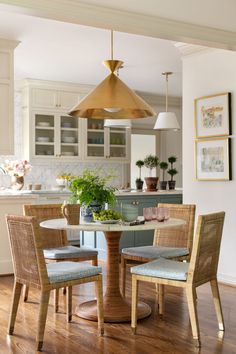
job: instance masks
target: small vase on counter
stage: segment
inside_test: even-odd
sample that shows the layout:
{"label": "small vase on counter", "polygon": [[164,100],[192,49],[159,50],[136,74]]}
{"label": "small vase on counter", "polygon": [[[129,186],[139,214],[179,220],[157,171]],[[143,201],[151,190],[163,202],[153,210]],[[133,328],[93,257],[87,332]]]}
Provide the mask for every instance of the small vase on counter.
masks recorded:
{"label": "small vase on counter", "polygon": [[11,188],[14,190],[21,190],[23,188],[24,184],[24,177],[22,176],[12,176],[11,179]]}

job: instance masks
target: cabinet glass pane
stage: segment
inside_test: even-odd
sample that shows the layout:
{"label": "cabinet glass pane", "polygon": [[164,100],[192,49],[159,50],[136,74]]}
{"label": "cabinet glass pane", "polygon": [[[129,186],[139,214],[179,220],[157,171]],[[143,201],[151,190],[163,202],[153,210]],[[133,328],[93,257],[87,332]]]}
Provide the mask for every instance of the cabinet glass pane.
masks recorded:
{"label": "cabinet glass pane", "polygon": [[110,157],[126,157],[126,129],[122,128],[110,128]]}
{"label": "cabinet glass pane", "polygon": [[38,156],[43,156],[47,155],[49,156],[54,155],[55,132],[55,117],[52,115],[40,114],[36,114],[35,117],[35,154]]}
{"label": "cabinet glass pane", "polygon": [[87,126],[87,156],[91,156],[104,157],[105,147],[104,149],[105,144],[104,125],[104,121],[102,120],[88,119]]}
{"label": "cabinet glass pane", "polygon": [[79,155],[78,142],[79,144],[78,137],[78,118],[75,118],[67,116],[61,116],[60,119],[60,125],[61,129],[60,136],[60,145],[61,155],[64,156],[77,156]]}

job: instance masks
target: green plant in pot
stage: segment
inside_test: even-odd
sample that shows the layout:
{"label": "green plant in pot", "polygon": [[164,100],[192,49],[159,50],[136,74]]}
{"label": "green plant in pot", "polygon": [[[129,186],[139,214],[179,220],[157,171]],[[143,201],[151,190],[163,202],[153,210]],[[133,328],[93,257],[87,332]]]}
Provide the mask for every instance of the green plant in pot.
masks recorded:
{"label": "green plant in pot", "polygon": [[136,188],[137,190],[141,190],[142,192],[143,187],[143,183],[144,183],[141,177],[141,170],[144,165],[144,161],[140,160],[137,160],[136,163],[136,165],[139,169],[139,178],[136,179]]}
{"label": "green plant in pot", "polygon": [[167,186],[167,181],[165,179],[165,172],[168,168],[168,163],[163,161],[161,162],[160,162],[159,166],[162,171],[162,181],[160,181],[160,189],[162,190],[166,190]]}
{"label": "green plant in pot", "polygon": [[174,190],[175,189],[176,181],[173,179],[174,177],[178,172],[173,166],[173,164],[177,161],[177,157],[173,156],[170,156],[168,159],[169,164],[170,162],[171,168],[166,172],[171,176],[171,180],[168,181],[168,185],[170,190]]}
{"label": "green plant in pot", "polygon": [[115,177],[110,174],[106,176],[100,176],[101,171],[97,169],[98,170],[93,170],[85,169],[81,176],[76,176],[70,183],[69,188],[72,193],[70,200],[70,202],[75,203],[79,203],[81,206],[81,215],[84,221],[89,222],[93,221],[93,213],[101,210],[105,208],[105,204],[113,205],[116,201],[116,197],[115,194],[116,188],[108,185],[108,183]]}
{"label": "green plant in pot", "polygon": [[150,155],[147,155],[144,160],[144,166],[149,169],[149,177],[145,177],[145,180],[147,188],[146,190],[149,191],[156,191],[157,189],[158,177],[153,177],[152,174],[152,170],[157,168],[156,167],[159,165],[159,158],[155,155]]}

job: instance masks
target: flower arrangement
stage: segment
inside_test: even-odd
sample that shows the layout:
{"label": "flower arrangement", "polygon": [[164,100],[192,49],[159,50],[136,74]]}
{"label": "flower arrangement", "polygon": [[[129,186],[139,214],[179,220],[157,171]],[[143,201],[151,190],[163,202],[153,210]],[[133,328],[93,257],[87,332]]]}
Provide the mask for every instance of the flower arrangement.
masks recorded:
{"label": "flower arrangement", "polygon": [[3,172],[5,174],[9,174],[7,175],[18,177],[22,177],[26,175],[31,169],[32,167],[29,163],[28,161],[24,160],[20,161],[16,160],[12,161],[6,160],[5,163],[0,166],[0,168]]}

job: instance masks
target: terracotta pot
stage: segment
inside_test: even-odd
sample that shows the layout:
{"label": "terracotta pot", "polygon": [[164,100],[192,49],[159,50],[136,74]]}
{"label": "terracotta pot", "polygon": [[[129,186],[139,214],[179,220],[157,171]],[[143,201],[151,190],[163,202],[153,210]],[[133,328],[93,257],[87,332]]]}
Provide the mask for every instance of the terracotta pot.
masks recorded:
{"label": "terracotta pot", "polygon": [[145,177],[145,182],[147,187],[146,191],[156,191],[157,189],[157,185],[159,178],[160,177]]}
{"label": "terracotta pot", "polygon": [[174,190],[175,189],[176,181],[168,181],[169,190]]}
{"label": "terracotta pot", "polygon": [[160,189],[162,190],[166,190],[167,188],[167,181],[160,181]]}

